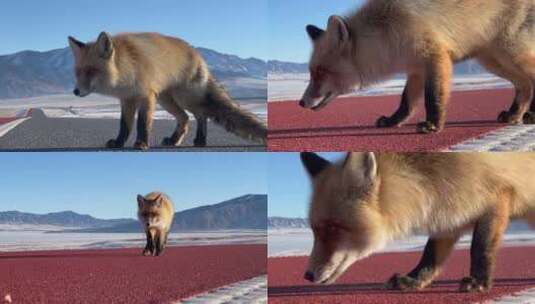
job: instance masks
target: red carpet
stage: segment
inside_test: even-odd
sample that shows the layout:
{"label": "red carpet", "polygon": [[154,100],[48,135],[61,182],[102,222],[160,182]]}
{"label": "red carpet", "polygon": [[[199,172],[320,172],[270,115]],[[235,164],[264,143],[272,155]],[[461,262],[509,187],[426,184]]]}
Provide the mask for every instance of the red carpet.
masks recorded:
{"label": "red carpet", "polygon": [[381,288],[394,272],[405,273],[411,270],[418,262],[421,252],[399,253],[388,253],[375,255],[356,263],[333,285],[315,285],[304,280],[303,276],[307,263],[307,257],[275,258],[268,259],[269,282],[269,291],[270,303],[376,303],[381,304],[404,303],[412,304],[417,303],[467,303],[491,299],[535,286],[535,247],[513,247],[500,249],[497,262],[495,285],[489,293],[483,294],[473,294],[461,293],[457,291],[460,279],[469,274],[469,250],[457,250],[449,258],[441,275],[430,288],[419,292],[411,292],[389,291]]}
{"label": "red carpet", "polygon": [[463,141],[505,126],[496,122],[498,113],[509,108],[513,98],[513,89],[502,89],[498,90],[470,91],[454,92],[448,106],[446,129],[442,133],[427,135],[417,134],[415,124],[423,119],[425,111],[423,100],[420,104],[418,112],[404,127],[381,129],[375,127],[375,121],[382,115],[390,115],[397,109],[400,97],[396,95],[390,96],[357,97],[343,98],[333,102],[320,111],[316,112],[302,108],[295,102],[272,102],[268,103],[269,119],[269,142],[268,147],[270,151],[426,151],[442,150]]}
{"label": "red carpet", "polygon": [[225,285],[257,276],[266,273],[266,245],[229,245],[221,246],[170,247],[159,257],[142,257],[140,248],[130,249],[55,251],[46,251],[19,253],[0,253],[0,301],[7,293],[11,295],[13,303],[70,303],[168,303]]}

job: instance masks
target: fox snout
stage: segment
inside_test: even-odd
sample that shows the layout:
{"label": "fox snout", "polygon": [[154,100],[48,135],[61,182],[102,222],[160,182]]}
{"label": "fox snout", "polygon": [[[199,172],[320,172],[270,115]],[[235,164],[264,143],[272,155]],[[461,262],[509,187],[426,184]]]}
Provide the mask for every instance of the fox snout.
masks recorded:
{"label": "fox snout", "polygon": [[78,87],[77,87],[73,90],[73,94],[78,97],[84,97],[90,94],[92,92],[89,90],[83,90]]}
{"label": "fox snout", "polygon": [[333,100],[336,95],[332,92],[321,93],[319,89],[315,85],[311,83],[307,88],[304,93],[300,101],[299,100],[299,105],[304,108],[310,109],[316,111],[321,109]]}

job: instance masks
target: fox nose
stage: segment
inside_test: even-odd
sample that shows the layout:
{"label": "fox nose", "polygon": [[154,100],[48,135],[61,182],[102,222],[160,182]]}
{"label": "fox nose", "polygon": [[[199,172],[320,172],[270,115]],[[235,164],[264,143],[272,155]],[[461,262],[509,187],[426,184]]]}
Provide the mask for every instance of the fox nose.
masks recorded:
{"label": "fox nose", "polygon": [[148,223],[147,221],[146,226],[149,227],[150,225],[149,221]]}
{"label": "fox nose", "polygon": [[305,107],[305,102],[302,98],[299,102],[299,104],[301,107]]}
{"label": "fox nose", "polygon": [[73,94],[76,96],[80,96],[80,90],[77,88],[76,87],[73,91]]}
{"label": "fox nose", "polygon": [[309,281],[312,282],[314,281],[314,273],[310,271],[306,271],[304,275],[304,279]]}

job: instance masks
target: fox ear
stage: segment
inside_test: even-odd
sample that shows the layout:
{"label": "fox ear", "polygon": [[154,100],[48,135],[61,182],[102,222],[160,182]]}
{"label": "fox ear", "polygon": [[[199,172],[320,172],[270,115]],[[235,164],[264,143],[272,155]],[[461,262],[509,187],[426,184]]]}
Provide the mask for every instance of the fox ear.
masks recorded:
{"label": "fox ear", "polygon": [[315,41],[322,36],[325,32],[325,31],[313,25],[307,25],[306,27],[306,31],[308,35],[312,41]]}
{"label": "fox ear", "polygon": [[329,17],[327,29],[327,33],[331,38],[333,43],[341,44],[349,41],[350,38],[348,25],[345,20],[340,16],[334,15]]}
{"label": "fox ear", "polygon": [[331,164],[331,163],[318,155],[314,153],[306,152],[302,152],[300,155],[302,163],[311,177],[315,176],[321,172]]}
{"label": "fox ear", "polygon": [[162,199],[161,199],[162,197],[161,192],[160,195],[159,193],[153,201],[157,207],[161,207],[162,203]]}
{"label": "fox ear", "polygon": [[101,32],[98,38],[96,43],[100,57],[105,58],[103,59],[108,59],[110,58],[112,54],[114,49],[113,42],[109,34],[105,32]]}
{"label": "fox ear", "polygon": [[142,208],[143,205],[145,201],[144,197],[142,195],[138,194],[137,197],[138,207],[141,208]]}
{"label": "fox ear", "polygon": [[377,164],[375,156],[373,152],[349,152],[343,164],[343,169],[355,182],[367,184],[372,182],[375,178],[377,174]]}
{"label": "fox ear", "polygon": [[69,45],[74,53],[75,54],[77,54],[80,50],[86,46],[86,44],[78,40],[71,36],[69,36],[68,39]]}

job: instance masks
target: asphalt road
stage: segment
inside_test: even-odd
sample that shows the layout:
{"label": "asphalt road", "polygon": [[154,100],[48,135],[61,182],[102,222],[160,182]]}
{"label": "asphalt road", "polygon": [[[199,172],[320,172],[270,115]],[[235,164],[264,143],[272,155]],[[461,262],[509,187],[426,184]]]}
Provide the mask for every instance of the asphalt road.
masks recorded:
{"label": "asphalt road", "polygon": [[[0,138],[0,151],[115,151],[103,148],[108,140],[116,137],[119,129],[119,119],[65,118],[50,118],[44,115],[43,111],[39,109],[33,109],[31,117]],[[181,146],[174,148],[162,147],[160,144],[163,138],[170,135],[175,128],[175,122],[171,120],[155,120],[153,124],[153,131],[151,139],[151,149],[157,151],[265,151],[265,147],[257,143],[244,140],[228,132],[211,122],[208,125],[208,146],[203,148],[197,148],[193,146],[193,139],[195,137],[196,121],[190,121],[190,130]],[[135,130],[131,135],[129,140],[121,151],[131,150],[135,140]]]}
{"label": "asphalt road", "polygon": [[452,97],[447,107],[447,121],[445,129],[440,134],[417,134],[416,123],[425,117],[424,104],[422,100],[415,116],[404,126],[397,128],[377,128],[374,123],[382,115],[391,115],[398,107],[400,98],[398,95],[339,98],[318,112],[300,107],[296,101],[274,102],[268,103],[269,121],[268,150],[273,151],[433,151],[444,150],[456,144],[506,126],[497,122],[498,113],[509,108],[513,98],[513,89],[497,89],[495,90],[463,91],[453,92]]}
{"label": "asphalt road", "polygon": [[497,259],[495,282],[491,291],[487,293],[464,293],[458,292],[460,279],[469,274],[469,250],[456,250],[448,259],[442,273],[435,281],[432,286],[422,291],[412,291],[408,292],[384,290],[384,283],[395,273],[407,273],[416,265],[422,252],[410,252],[377,254],[357,262],[335,283],[331,285],[315,285],[304,280],[303,275],[307,265],[308,257],[298,257],[268,258],[269,279],[268,284],[268,295],[271,303],[359,303],[390,304],[402,303],[406,304],[423,303],[431,304],[435,303],[446,304],[470,303],[481,302],[535,287],[535,247],[511,247],[500,249]]}
{"label": "asphalt road", "polygon": [[141,248],[123,249],[44,251],[17,253],[0,253],[0,301],[9,295],[13,303],[21,304],[60,303],[99,303],[126,303],[130,304],[143,303],[169,303],[226,285],[266,274],[266,245],[223,245],[221,246],[168,247],[161,257],[141,257]]}

